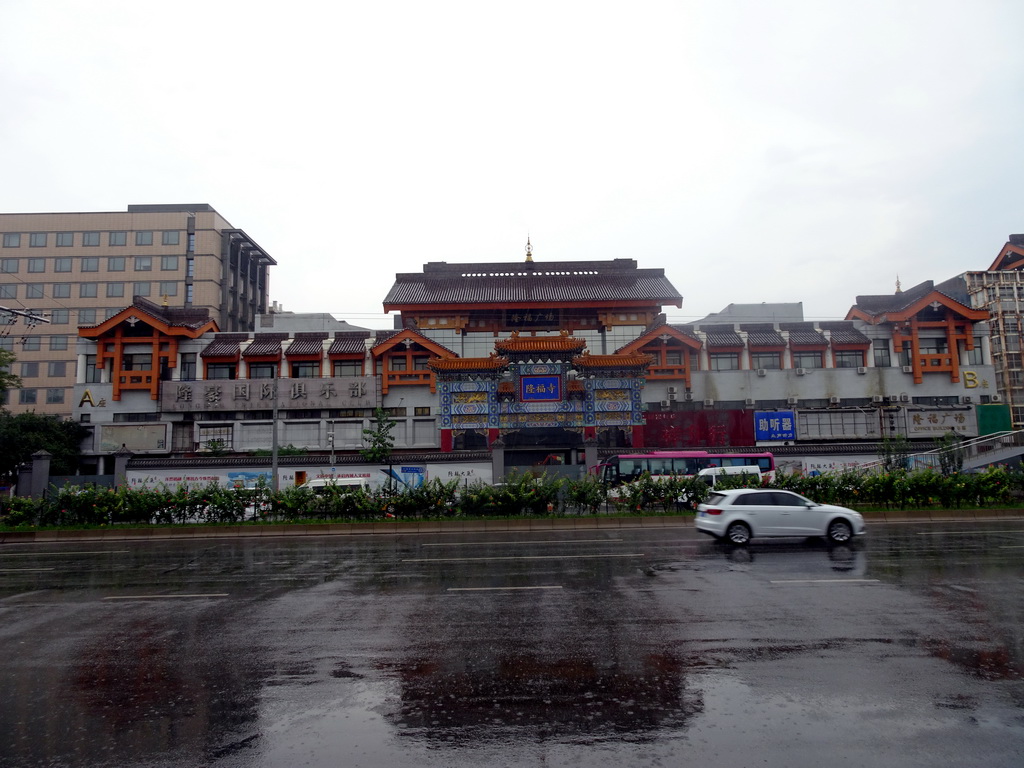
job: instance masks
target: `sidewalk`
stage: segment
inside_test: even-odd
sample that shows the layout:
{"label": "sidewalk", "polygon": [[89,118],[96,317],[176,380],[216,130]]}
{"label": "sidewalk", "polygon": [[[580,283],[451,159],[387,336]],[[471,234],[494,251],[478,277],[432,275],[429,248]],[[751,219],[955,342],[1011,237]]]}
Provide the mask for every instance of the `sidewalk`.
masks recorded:
{"label": "sidewalk", "polygon": [[[522,531],[604,530],[646,528],[693,528],[693,516],[688,515],[639,517],[589,516],[543,519],[465,520],[303,524],[277,524],[124,528],[118,527],[95,529],[0,532],[0,544],[50,542],[197,539],[340,535],[355,536],[386,534],[390,535]],[[866,520],[889,523],[931,521],[948,521],[965,522],[1008,519],[1024,519],[1024,509],[980,509],[976,510],[899,510],[863,513]]]}

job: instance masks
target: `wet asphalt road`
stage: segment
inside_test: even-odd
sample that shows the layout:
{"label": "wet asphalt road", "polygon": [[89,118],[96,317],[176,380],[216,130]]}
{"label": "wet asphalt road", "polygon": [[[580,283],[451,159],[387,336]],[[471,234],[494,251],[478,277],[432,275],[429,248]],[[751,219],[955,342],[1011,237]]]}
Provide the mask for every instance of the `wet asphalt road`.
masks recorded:
{"label": "wet asphalt road", "polygon": [[765,766],[1024,766],[1024,519],[983,523],[872,524],[866,541],[845,548],[787,539],[730,551],[696,534],[691,525],[658,529],[517,533],[0,545],[0,766]]}

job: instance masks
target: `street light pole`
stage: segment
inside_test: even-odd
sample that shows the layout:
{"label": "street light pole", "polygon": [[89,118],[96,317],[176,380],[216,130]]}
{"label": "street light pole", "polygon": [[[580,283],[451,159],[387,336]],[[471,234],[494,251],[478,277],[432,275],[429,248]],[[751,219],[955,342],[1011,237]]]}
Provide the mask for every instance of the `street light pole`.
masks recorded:
{"label": "street light pole", "polygon": [[278,427],[279,407],[279,378],[274,377],[274,395],[272,415],[272,455],[271,459],[272,483],[272,488],[275,493],[279,490],[278,467],[279,445]]}

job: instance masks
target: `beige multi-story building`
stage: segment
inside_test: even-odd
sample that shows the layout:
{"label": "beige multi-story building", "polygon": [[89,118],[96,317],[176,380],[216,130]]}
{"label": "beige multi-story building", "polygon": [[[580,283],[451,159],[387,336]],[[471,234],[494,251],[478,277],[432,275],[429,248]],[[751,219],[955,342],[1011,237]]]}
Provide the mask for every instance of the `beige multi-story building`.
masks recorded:
{"label": "beige multi-story building", "polygon": [[[163,306],[206,310],[221,331],[254,331],[256,315],[268,311],[268,268],[276,263],[250,236],[233,226],[208,204],[130,205],[125,212],[30,213],[0,214],[0,347],[16,353],[14,373],[22,378],[22,388],[8,393],[7,406],[12,412],[32,411],[69,416],[73,411],[72,390],[79,365],[85,369],[78,378],[88,381],[95,373],[88,360],[77,361],[74,350],[79,326],[94,326],[117,314],[138,295]],[[25,317],[25,313],[43,318],[38,321]]]}

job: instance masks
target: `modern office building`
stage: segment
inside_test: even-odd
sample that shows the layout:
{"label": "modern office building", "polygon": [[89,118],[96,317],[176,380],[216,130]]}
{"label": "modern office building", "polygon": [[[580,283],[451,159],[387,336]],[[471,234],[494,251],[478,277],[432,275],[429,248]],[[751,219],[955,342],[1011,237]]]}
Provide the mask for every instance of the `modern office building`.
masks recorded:
{"label": "modern office building", "polygon": [[972,307],[989,312],[991,356],[995,371],[995,383],[1002,398],[1009,405],[1014,428],[1024,428],[1024,367],[1021,342],[1024,331],[1024,234],[1011,234],[987,270],[966,272],[963,276]]}
{"label": "modern office building", "polygon": [[0,214],[0,306],[42,317],[39,323],[0,309],[0,346],[16,352],[15,374],[21,376],[23,388],[9,393],[8,408],[13,412],[31,411],[70,416],[72,412],[71,391],[77,376],[88,379],[96,373],[76,368],[75,344],[79,327],[93,327],[114,316],[138,296],[160,306],[202,313],[221,331],[245,332],[254,330],[256,316],[268,310],[268,268],[276,263],[249,235],[232,225],[208,204],[130,205],[125,212],[42,213]]}

